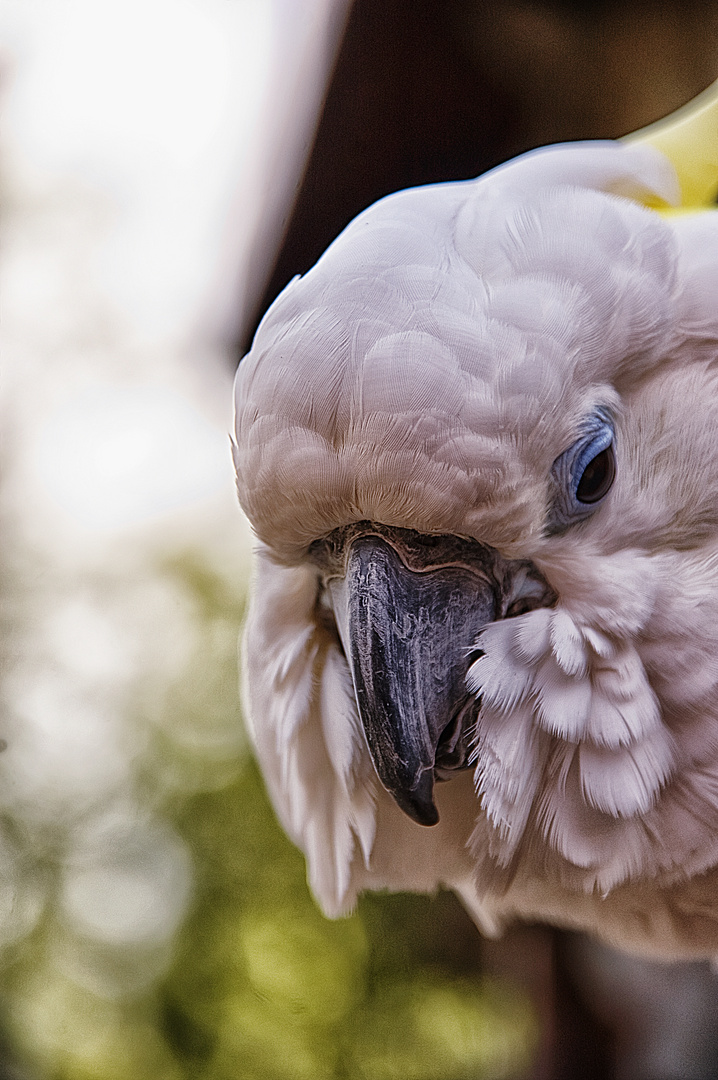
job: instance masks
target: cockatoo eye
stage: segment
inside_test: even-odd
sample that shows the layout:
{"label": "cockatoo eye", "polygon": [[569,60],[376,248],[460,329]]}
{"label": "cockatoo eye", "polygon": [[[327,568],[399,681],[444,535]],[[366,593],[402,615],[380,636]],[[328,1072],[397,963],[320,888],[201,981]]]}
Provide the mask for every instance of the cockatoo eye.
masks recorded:
{"label": "cockatoo eye", "polygon": [[607,413],[600,409],[586,421],[582,435],[573,445],[556,459],[551,470],[552,505],[550,509],[547,532],[552,533],[559,532],[592,514],[612,487],[616,474],[616,465],[613,424]]}
{"label": "cockatoo eye", "polygon": [[591,505],[601,500],[611,487],[615,476],[615,456],[612,442],[592,457],[581,474],[576,490],[576,498],[581,504]]}

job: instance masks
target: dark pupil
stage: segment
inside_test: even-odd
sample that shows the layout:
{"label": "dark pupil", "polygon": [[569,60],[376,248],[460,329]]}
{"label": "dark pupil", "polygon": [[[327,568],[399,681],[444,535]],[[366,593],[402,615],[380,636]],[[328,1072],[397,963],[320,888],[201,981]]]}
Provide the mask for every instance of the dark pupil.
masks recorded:
{"label": "dark pupil", "polygon": [[580,479],[576,492],[576,497],[579,502],[589,504],[599,501],[611,487],[615,476],[615,459],[612,445],[610,445],[589,462]]}

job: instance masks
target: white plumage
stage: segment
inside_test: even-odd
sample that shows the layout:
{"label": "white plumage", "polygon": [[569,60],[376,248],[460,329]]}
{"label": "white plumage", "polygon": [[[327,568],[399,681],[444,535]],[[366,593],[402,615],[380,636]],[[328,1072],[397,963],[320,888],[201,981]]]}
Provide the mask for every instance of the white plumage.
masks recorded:
{"label": "white plumage", "polygon": [[[626,948],[671,957],[718,953],[718,213],[663,216],[649,206],[680,201],[676,170],[653,146],[604,143],[566,145],[533,152],[474,181],[415,189],[386,198],[356,218],[307,275],[291,283],[266,315],[237,376],[236,460],[240,500],[260,539],[245,643],[246,700],[257,751],[279,817],[308,860],[310,884],[325,912],[347,912],[362,889],[455,889],[486,932],[517,915],[591,930]],[[378,687],[411,679],[411,705],[393,704],[401,731],[387,735]],[[474,617],[473,588],[496,606],[462,645],[460,610]],[[435,701],[460,667],[463,699],[437,720]],[[400,752],[408,740],[432,749],[411,780]],[[419,607],[400,603],[383,581],[426,590]],[[616,464],[595,499],[587,467],[608,462]],[[406,670],[387,672],[389,655],[406,657]]]}

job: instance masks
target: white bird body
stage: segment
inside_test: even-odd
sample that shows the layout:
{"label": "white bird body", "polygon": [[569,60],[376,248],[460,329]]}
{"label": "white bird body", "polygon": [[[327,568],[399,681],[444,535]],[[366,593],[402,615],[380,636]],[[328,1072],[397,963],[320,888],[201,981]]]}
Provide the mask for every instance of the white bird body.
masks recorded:
{"label": "white bird body", "polygon": [[[649,205],[679,201],[677,174],[667,158],[650,145],[606,143],[564,145],[528,154],[474,181],[414,189],[386,198],[356,218],[307,275],[291,283],[268,312],[238,373],[235,453],[240,499],[260,541],[245,640],[245,694],[256,750],[281,822],[307,856],[311,888],[328,915],[346,913],[363,889],[456,890],[484,932],[495,933],[514,916],[586,929],[623,948],[668,957],[718,954],[718,212],[663,216]],[[376,633],[372,586],[353,601],[355,583],[376,582],[378,548],[388,570],[435,591],[431,619],[448,620],[465,581],[491,578],[496,614],[482,622],[445,668],[437,634],[408,606],[391,630],[419,674],[435,662],[448,679],[460,662],[466,697],[450,726],[461,756],[440,759],[448,728],[413,708],[432,752],[415,782],[397,778],[382,723],[372,712],[387,659],[368,660],[361,643]],[[590,465],[616,457],[606,492],[580,494]],[[452,559],[431,553],[452,536],[461,538]]]}

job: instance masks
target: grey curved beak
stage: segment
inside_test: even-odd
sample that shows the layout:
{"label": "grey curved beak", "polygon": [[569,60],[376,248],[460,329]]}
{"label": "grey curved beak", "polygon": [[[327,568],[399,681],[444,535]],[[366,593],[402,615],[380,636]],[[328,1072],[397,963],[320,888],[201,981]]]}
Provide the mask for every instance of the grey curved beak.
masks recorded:
{"label": "grey curved beak", "polygon": [[421,825],[433,825],[439,820],[432,793],[437,770],[465,767],[468,761],[473,723],[479,704],[466,693],[465,678],[479,630],[499,615],[502,591],[489,566],[448,565],[419,571],[409,569],[394,547],[379,535],[359,535],[351,541],[344,579],[332,578],[328,583],[340,635],[351,669],[358,707],[368,746],[380,780],[406,814]]}

